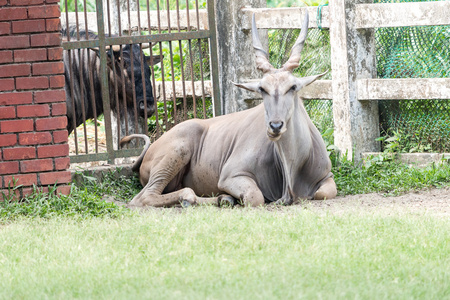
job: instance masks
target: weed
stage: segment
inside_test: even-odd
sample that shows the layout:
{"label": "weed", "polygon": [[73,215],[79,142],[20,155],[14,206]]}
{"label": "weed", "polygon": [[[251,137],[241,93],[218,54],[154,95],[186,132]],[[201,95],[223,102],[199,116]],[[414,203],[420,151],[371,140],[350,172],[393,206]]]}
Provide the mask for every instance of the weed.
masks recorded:
{"label": "weed", "polygon": [[338,189],[340,195],[371,193],[371,192],[384,193],[388,195],[398,195],[409,191],[422,189],[432,187],[450,186],[450,164],[444,161],[440,165],[432,164],[425,168],[421,168],[404,164],[394,160],[390,154],[386,155],[382,155],[372,156],[363,163],[356,164],[345,156],[336,161],[332,171],[335,175],[335,179]]}

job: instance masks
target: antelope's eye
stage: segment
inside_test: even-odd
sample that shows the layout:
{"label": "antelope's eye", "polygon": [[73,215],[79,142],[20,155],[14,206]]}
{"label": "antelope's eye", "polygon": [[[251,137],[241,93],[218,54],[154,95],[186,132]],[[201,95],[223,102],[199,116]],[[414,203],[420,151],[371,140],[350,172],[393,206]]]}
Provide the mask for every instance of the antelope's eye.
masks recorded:
{"label": "antelope's eye", "polygon": [[268,94],[264,88],[260,87],[259,86],[259,91],[261,94],[265,93],[263,94]]}
{"label": "antelope's eye", "polygon": [[297,88],[296,84],[295,86],[294,84],[289,90],[289,92],[295,92]]}

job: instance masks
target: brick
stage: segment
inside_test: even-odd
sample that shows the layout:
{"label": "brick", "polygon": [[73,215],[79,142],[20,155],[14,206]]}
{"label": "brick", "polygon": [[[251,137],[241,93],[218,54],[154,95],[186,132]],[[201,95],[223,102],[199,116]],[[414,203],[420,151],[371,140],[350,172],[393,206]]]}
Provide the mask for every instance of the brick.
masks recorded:
{"label": "brick", "polygon": [[67,185],[59,185],[61,186],[57,186],[57,194],[62,195],[69,195],[71,192],[71,186]]}
{"label": "brick", "polygon": [[1,22],[0,25],[0,35],[9,35],[11,32],[11,24],[8,22]]}
{"label": "brick", "polygon": [[61,22],[59,18],[54,18],[56,19],[47,19],[46,22],[46,31],[48,32],[52,32],[56,31],[59,32],[61,28]]}
{"label": "brick", "polygon": [[65,90],[48,90],[44,91],[37,91],[34,93],[34,97],[35,103],[39,103],[60,102],[65,102],[66,97]]}
{"label": "brick", "polygon": [[51,159],[36,159],[34,160],[28,160],[20,161],[20,171],[23,173],[39,172],[46,171],[52,171],[53,169],[53,160]]}
{"label": "brick", "polygon": [[39,131],[62,129],[63,129],[67,127],[67,119],[64,115],[64,117],[57,117],[41,119],[37,119],[36,122],[36,130]]}
{"label": "brick", "polygon": [[67,113],[66,104],[65,102],[63,103],[56,103],[52,104],[52,116],[66,115]]}
{"label": "brick", "polygon": [[21,76],[25,76],[30,75],[30,72],[31,68],[29,64],[13,64],[11,65],[0,65],[0,78]]}
{"label": "brick", "polygon": [[0,9],[0,21],[17,20],[21,20],[26,19],[28,18],[27,13],[27,8],[22,8],[16,7],[10,8],[12,7],[2,7],[2,9]]}
{"label": "brick", "polygon": [[19,163],[16,161],[12,161],[14,162],[0,162],[0,175],[9,174],[14,174],[18,173],[19,170],[18,165]]}
{"label": "brick", "polygon": [[26,49],[22,50],[15,50],[14,53],[14,60],[16,63],[19,62],[29,62],[42,61],[46,61],[47,59],[47,50],[45,49]]}
{"label": "brick", "polygon": [[18,160],[31,159],[36,158],[36,151],[35,147],[17,147],[13,148],[7,148],[3,150],[3,154],[4,160]]}
{"label": "brick", "polygon": [[44,117],[50,116],[50,109],[49,105],[45,104],[41,105],[36,105],[18,106],[17,109],[17,115],[19,118]]}
{"label": "brick", "polygon": [[33,63],[32,68],[32,74],[35,75],[49,75],[64,74],[64,66],[63,62],[46,62],[44,63]]}
{"label": "brick", "polygon": [[17,201],[21,199],[20,193],[20,189],[16,189],[12,190],[4,189],[5,190],[0,190],[0,201],[6,201],[4,200],[11,201]]}
{"label": "brick", "polygon": [[9,93],[4,93],[0,94],[0,105],[10,105],[27,104],[31,104],[33,99],[32,94],[32,92],[13,92]]}
{"label": "brick", "polygon": [[38,158],[49,158],[65,156],[69,155],[69,145],[67,144],[57,144],[59,145],[40,146],[37,150]]}
{"label": "brick", "polygon": [[0,119],[12,119],[16,117],[16,113],[15,108],[14,106],[8,106],[4,107],[0,107]]}
{"label": "brick", "polygon": [[32,187],[24,188],[22,189],[22,193],[23,197],[29,196],[38,193],[42,193],[46,194],[49,192],[49,188],[47,187],[42,187],[34,186]]}
{"label": "brick", "polygon": [[64,88],[65,86],[65,76],[63,75],[58,75],[54,76],[51,76],[50,79],[50,88]]}
{"label": "brick", "polygon": [[55,18],[59,18],[60,16],[60,10],[59,5],[45,5],[43,6],[29,7],[28,10],[28,18],[31,19],[38,19],[43,18],[41,19]]}
{"label": "brick", "polygon": [[49,81],[47,77],[24,77],[22,78],[17,78],[16,81],[16,89],[19,90],[29,90],[34,89],[32,90],[39,89],[48,89],[49,87]]}
{"label": "brick", "polygon": [[17,21],[13,21],[12,24],[12,30],[13,34],[20,33],[42,32],[45,31],[46,25],[45,20],[41,19],[37,20],[33,20]]}
{"label": "brick", "polygon": [[65,170],[69,169],[70,165],[70,158],[68,157],[62,157],[58,158],[55,158],[55,170]]}
{"label": "brick", "polygon": [[9,185],[8,184],[12,185],[14,181],[17,181],[16,186],[20,185],[25,186],[29,186],[36,185],[37,183],[37,175],[35,174],[16,174],[18,175],[8,176],[4,176],[5,186],[5,187]]}
{"label": "brick", "polygon": [[39,145],[48,144],[52,142],[52,137],[51,133],[47,132],[41,132],[33,133],[35,132],[31,133],[25,133],[19,134],[19,144],[22,145]]}
{"label": "brick", "polygon": [[2,134],[0,137],[0,147],[15,146],[17,143],[17,138],[16,134]]}
{"label": "brick", "polygon": [[33,47],[46,46],[57,46],[61,45],[61,35],[58,31],[58,33],[53,33],[35,34],[31,35],[31,46]]}
{"label": "brick", "polygon": [[56,172],[52,172],[40,173],[39,175],[40,181],[42,185],[52,185],[56,183],[69,183],[71,180],[71,175],[70,171],[60,171]]}
{"label": "brick", "polygon": [[53,140],[55,144],[58,143],[64,143],[68,142],[68,132],[67,130],[64,130],[60,131],[54,131],[53,134]]}
{"label": "brick", "polygon": [[14,80],[13,78],[10,78],[6,79],[0,79],[0,91],[11,91],[15,89],[15,85]]}
{"label": "brick", "polygon": [[63,49],[62,47],[59,47],[55,48],[49,48],[48,51],[48,60],[62,60],[63,58]]}
{"label": "brick", "polygon": [[7,0],[0,0],[0,8],[2,6],[6,6],[7,4]]}
{"label": "brick", "polygon": [[1,121],[0,124],[0,132],[3,133],[24,132],[29,131],[33,131],[34,129],[34,123],[32,119],[26,119],[22,120],[15,120]]}
{"label": "brick", "polygon": [[6,49],[25,48],[29,48],[30,46],[30,40],[29,36],[25,36],[21,35],[23,36],[0,36],[0,49]]}
{"label": "brick", "polygon": [[10,5],[13,6],[27,6],[43,4],[44,2],[44,0],[10,0]]}
{"label": "brick", "polygon": [[9,50],[10,51],[0,51],[0,63],[8,63],[13,62],[13,52]]}

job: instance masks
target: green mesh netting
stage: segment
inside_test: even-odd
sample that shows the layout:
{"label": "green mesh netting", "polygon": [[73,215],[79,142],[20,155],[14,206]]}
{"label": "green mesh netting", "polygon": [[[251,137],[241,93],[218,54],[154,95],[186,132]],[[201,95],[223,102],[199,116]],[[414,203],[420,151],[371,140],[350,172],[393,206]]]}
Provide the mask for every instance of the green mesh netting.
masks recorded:
{"label": "green mesh netting", "polygon": [[[375,29],[376,40],[377,72],[379,78],[431,78],[450,77],[450,26],[421,26],[419,27],[380,28]],[[399,151],[421,152],[425,151],[436,152],[450,152],[450,100],[386,100],[379,101],[380,117],[380,132],[382,136],[398,136],[400,144]],[[320,73],[331,69],[329,35],[329,30],[310,29],[302,54],[301,66],[294,72],[299,76],[305,76]],[[300,30],[269,30],[269,47],[271,63],[276,67],[280,67],[288,58],[292,46]],[[332,106],[332,101],[314,100],[307,100],[305,105],[313,121],[321,132],[333,127]],[[375,0],[375,2],[394,2],[391,0]],[[324,79],[331,79],[330,71]],[[419,2],[418,1],[404,1],[399,2]]]}
{"label": "green mesh netting", "polygon": [[[450,77],[450,26],[418,26],[416,27],[376,28],[377,77],[382,78],[435,78]],[[400,145],[398,150],[406,152],[421,152],[425,151],[436,152],[448,152],[450,148],[450,100],[403,100],[399,101],[389,100],[379,101],[381,135],[398,137]],[[379,0],[376,3],[392,2],[393,1]],[[402,2],[420,2],[403,0]]]}

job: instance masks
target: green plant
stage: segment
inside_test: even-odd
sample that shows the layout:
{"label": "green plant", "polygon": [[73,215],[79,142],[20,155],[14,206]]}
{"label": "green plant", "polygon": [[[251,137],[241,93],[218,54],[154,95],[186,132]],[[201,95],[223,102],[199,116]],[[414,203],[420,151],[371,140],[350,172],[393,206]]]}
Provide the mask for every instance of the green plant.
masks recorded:
{"label": "green plant", "polygon": [[107,217],[116,217],[126,212],[123,208],[111,203],[104,202],[98,196],[91,193],[73,186],[70,195],[56,195],[56,185],[47,192],[43,192],[41,189],[34,187],[33,193],[24,197],[21,201],[10,201],[13,199],[7,199],[0,204],[0,221],[10,221],[22,217],[28,217],[51,218],[57,216],[75,216],[80,218],[109,216]]}
{"label": "green plant", "polygon": [[369,158],[365,161],[357,164],[353,161],[349,160],[345,155],[336,161],[332,169],[340,196],[341,195],[354,194],[362,194],[374,192],[383,193],[390,195],[398,195],[413,190],[418,190],[429,187],[441,187],[450,185],[450,164],[444,162],[439,165],[432,164],[425,168],[420,168],[402,163],[393,159],[392,155],[381,154]]}

